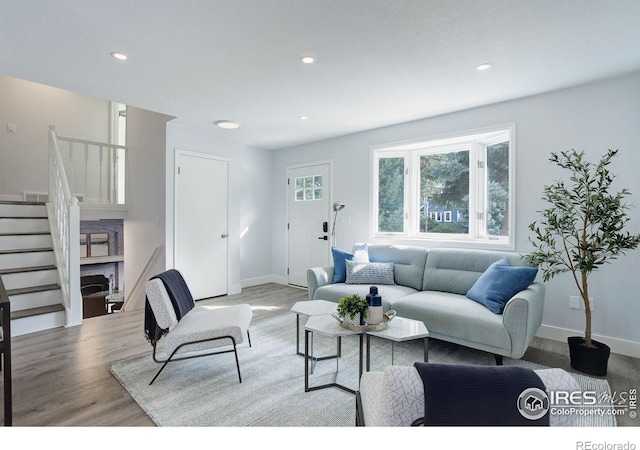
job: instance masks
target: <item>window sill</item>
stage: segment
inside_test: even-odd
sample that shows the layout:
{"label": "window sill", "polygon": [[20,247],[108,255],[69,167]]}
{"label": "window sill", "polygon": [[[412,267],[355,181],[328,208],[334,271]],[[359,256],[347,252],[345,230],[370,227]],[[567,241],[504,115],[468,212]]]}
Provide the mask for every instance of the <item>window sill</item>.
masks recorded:
{"label": "window sill", "polygon": [[466,240],[451,238],[441,238],[406,236],[378,234],[370,237],[370,242],[375,243],[386,243],[402,245],[411,245],[420,247],[433,248],[451,247],[452,248],[468,248],[507,251],[515,251],[515,246],[513,242],[504,240]]}

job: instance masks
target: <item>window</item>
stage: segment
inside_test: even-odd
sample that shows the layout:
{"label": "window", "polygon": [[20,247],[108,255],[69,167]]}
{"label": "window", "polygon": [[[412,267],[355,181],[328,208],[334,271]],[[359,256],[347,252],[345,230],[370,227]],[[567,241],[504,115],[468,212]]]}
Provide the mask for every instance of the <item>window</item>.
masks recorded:
{"label": "window", "polygon": [[[126,146],[126,125],[127,105],[110,101],[110,143],[118,145]],[[113,149],[116,151],[109,157],[115,160],[115,168],[112,182],[115,186],[110,188],[116,192],[116,198],[114,199],[117,204],[125,204],[125,171],[126,157],[124,149]]]}
{"label": "window", "polygon": [[513,184],[514,150],[513,141],[514,125],[478,133],[391,147],[373,149],[373,200],[372,211],[373,237],[482,242],[511,247],[513,243]]}
{"label": "window", "polygon": [[323,188],[322,183],[323,183],[321,175],[314,175],[316,176],[295,177],[295,201],[313,201],[322,200]]}

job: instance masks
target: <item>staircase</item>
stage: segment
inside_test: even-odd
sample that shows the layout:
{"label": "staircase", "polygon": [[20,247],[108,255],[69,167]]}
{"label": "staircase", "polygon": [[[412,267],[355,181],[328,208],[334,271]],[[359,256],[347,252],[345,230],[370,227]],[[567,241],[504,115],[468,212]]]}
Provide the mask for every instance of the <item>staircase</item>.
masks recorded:
{"label": "staircase", "polygon": [[46,206],[41,202],[0,201],[0,274],[11,302],[11,319],[12,335],[17,336],[65,325],[65,313],[55,260]]}

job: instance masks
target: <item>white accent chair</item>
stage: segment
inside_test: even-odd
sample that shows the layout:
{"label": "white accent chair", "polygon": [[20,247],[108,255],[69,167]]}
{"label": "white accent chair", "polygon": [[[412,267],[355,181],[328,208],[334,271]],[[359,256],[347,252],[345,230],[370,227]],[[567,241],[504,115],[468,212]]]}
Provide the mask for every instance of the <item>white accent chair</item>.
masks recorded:
{"label": "white accent chair", "polygon": [[[157,342],[153,343],[153,360],[163,365],[148,385],[153,383],[168,363],[193,358],[234,352],[239,381],[242,382],[237,351],[237,345],[244,342],[245,333],[250,347],[251,341],[248,329],[252,318],[252,313],[250,305],[242,304],[209,309],[205,307],[196,306],[178,320],[170,298],[163,282],[159,279],[152,279],[146,282],[145,291],[154,316],[159,327],[166,331],[163,336],[164,344],[162,349],[157,349]],[[158,357],[158,352],[164,352],[164,357]],[[214,352],[210,349],[220,349]]]}
{"label": "white accent chair", "polygon": [[[423,382],[416,368],[412,366],[388,366],[383,371],[375,372],[366,372],[362,375],[359,390],[356,394],[356,426],[411,426],[424,416],[425,406]],[[545,386],[548,395],[552,391],[560,391],[573,392],[580,391],[580,386],[570,373],[562,369],[550,368],[535,371]],[[561,415],[550,414],[550,426],[578,426],[579,413]]]}

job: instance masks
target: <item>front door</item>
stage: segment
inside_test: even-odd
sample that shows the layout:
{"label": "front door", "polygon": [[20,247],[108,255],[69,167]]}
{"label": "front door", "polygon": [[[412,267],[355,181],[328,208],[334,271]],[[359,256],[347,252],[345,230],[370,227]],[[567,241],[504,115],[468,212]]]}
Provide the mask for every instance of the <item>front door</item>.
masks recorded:
{"label": "front door", "polygon": [[329,227],[331,187],[330,176],[330,163],[326,162],[297,167],[288,169],[288,187],[287,191],[288,219],[288,283],[296,286],[307,287],[306,272],[308,268],[328,265],[330,252],[330,231]]}
{"label": "front door", "polygon": [[174,248],[175,254],[174,267],[181,272],[195,300],[223,295],[228,293],[228,194],[229,163],[226,159],[190,152],[176,151]]}

